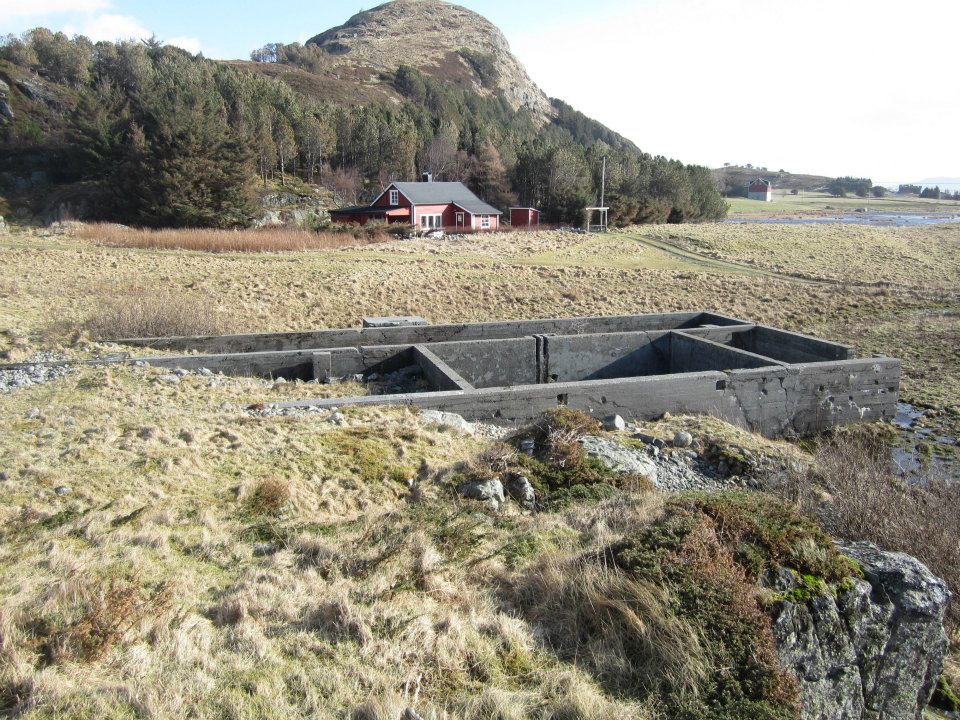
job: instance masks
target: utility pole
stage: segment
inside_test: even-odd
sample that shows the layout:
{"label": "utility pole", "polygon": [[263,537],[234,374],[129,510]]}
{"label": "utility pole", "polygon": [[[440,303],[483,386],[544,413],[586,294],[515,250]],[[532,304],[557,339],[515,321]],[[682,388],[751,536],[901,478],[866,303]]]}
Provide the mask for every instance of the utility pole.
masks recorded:
{"label": "utility pole", "polygon": [[603,159],[602,170],[602,176],[601,191],[600,206],[603,207],[605,206],[604,199],[605,201],[605,184],[606,162],[606,158],[605,155]]}

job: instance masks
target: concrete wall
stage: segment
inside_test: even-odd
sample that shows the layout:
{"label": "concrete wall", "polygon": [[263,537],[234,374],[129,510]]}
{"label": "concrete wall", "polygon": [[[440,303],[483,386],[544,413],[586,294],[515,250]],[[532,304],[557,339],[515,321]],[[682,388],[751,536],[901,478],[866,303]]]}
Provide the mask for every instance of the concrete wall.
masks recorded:
{"label": "concrete wall", "polygon": [[430,351],[476,388],[500,387],[538,383],[537,364],[537,342],[534,337],[525,338],[461,342],[436,343],[429,346]]}
{"label": "concrete wall", "polygon": [[681,332],[670,333],[669,364],[670,371],[675,373],[696,372],[708,370],[726,370],[742,368],[757,368],[780,364],[776,361],[703,338],[687,335]]}
{"label": "concrete wall", "polygon": [[840,424],[891,419],[895,413],[900,379],[900,363],[895,359],[883,358],[802,365],[784,365],[740,370],[695,372],[669,375],[533,385],[461,391],[280,403],[281,407],[399,404],[441,409],[463,415],[467,419],[502,423],[523,424],[547,409],[563,404],[598,415],[619,414],[628,419],[654,419],[665,412],[711,414],[769,437],[800,436],[821,432]]}
{"label": "concrete wall", "polygon": [[413,351],[414,357],[431,386],[432,390],[438,391],[459,390],[472,391],[475,387],[425,346],[414,346]]}
{"label": "concrete wall", "polygon": [[548,381],[564,383],[573,381],[609,379],[670,373],[669,331],[621,333],[544,337],[543,361]]}
{"label": "concrete wall", "polygon": [[856,352],[852,347],[819,339],[811,336],[763,326],[756,326],[752,331],[732,334],[731,342],[733,346],[754,353],[767,356],[787,363],[801,363],[851,359],[856,357]]}
{"label": "concrete wall", "polygon": [[576,334],[649,331],[699,327],[704,324],[753,327],[752,323],[711,313],[682,312],[643,315],[613,316],[431,325],[411,327],[319,330],[296,332],[155,338],[129,338],[116,341],[124,344],[161,350],[193,350],[198,352],[216,354],[307,349],[323,349],[367,345],[408,345],[466,340],[512,338],[540,334]]}

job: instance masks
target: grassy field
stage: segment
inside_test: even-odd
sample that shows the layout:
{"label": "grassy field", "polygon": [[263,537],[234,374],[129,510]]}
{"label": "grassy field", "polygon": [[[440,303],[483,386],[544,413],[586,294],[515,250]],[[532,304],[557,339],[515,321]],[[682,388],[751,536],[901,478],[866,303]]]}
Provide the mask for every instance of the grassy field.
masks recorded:
{"label": "grassy field", "polygon": [[960,213],[960,202],[952,200],[937,200],[891,194],[883,198],[833,197],[826,193],[810,192],[803,192],[793,195],[784,190],[774,190],[772,203],[740,198],[728,198],[731,218],[773,216],[850,214],[861,208],[874,212],[940,214],[953,214]]}
{"label": "grassy field", "polygon": [[[664,498],[648,494],[538,514],[485,518],[450,496],[460,461],[488,451],[491,442],[426,425],[408,409],[347,410],[341,426],[321,416],[262,418],[245,412],[247,405],[275,400],[357,393],[360,388],[188,376],[175,385],[160,382],[151,368],[84,369],[57,382],[16,391],[0,403],[0,709],[31,718],[395,718],[411,703],[435,718],[668,718],[670,714],[645,694],[612,692],[611,674],[623,670],[595,663],[624,649],[623,637],[600,633],[576,652],[596,654],[581,663],[543,646],[541,632],[558,610],[593,628],[619,628],[613,616],[595,615],[598,597],[616,597],[662,613],[665,600],[577,562],[667,515]],[[956,438],[960,426],[960,227],[884,228],[715,224],[643,227],[605,236],[539,232],[282,252],[208,252],[124,246],[123,238],[32,232],[0,236],[0,351],[13,361],[50,348],[78,357],[117,349],[91,341],[88,321],[106,304],[136,305],[180,297],[219,328],[250,331],[356,326],[363,315],[421,314],[434,322],[707,309],[820,335],[904,359],[903,398],[928,408],[927,422]],[[655,647],[648,682],[682,695],[704,678],[706,656],[680,619],[674,624],[632,629],[644,648]],[[759,452],[810,463],[803,449],[758,438],[708,419],[670,418],[646,429],[669,439],[676,428]]]}

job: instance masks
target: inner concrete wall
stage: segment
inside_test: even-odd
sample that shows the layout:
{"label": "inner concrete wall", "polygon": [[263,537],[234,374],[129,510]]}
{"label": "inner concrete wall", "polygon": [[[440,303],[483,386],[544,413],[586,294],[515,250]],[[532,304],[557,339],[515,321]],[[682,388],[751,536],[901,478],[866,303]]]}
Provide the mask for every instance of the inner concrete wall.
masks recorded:
{"label": "inner concrete wall", "polygon": [[538,383],[537,362],[537,341],[535,337],[511,339],[440,343],[430,344],[429,348],[435,356],[448,365],[475,388],[501,387],[534,384]]}
{"label": "inner concrete wall", "polygon": [[153,338],[125,338],[114,341],[121,344],[170,351],[193,351],[210,354],[239,353],[384,345],[408,345],[458,341],[512,338],[542,334],[558,334],[563,335],[614,332],[632,332],[698,328],[704,326],[754,325],[741,320],[707,312],[679,312],[640,315],[569,318],[393,327],[323,330],[296,332]]}
{"label": "inner concrete wall", "polygon": [[852,347],[819,339],[814,337],[764,326],[757,326],[748,331],[731,333],[730,345],[760,355],[766,356],[788,363],[801,363],[851,359],[856,358],[856,352]]}
{"label": "inner concrete wall", "polygon": [[670,370],[675,373],[692,372],[699,372],[707,370],[726,370],[742,368],[746,369],[764,367],[780,364],[771,359],[706,339],[675,332],[670,334]]}
{"label": "inner concrete wall", "polygon": [[545,337],[542,346],[542,362],[548,382],[567,382],[665,374],[670,372],[669,332],[644,332]]}

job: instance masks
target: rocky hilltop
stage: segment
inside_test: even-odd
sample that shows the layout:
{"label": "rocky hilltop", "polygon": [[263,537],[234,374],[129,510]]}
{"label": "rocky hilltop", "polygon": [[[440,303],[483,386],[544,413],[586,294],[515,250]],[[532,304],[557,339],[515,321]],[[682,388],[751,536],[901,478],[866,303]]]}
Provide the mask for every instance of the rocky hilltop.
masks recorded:
{"label": "rocky hilltop", "polygon": [[312,38],[307,42],[325,50],[331,58],[333,67],[349,71],[368,71],[371,76],[392,75],[400,64],[408,64],[437,77],[459,84],[467,85],[480,94],[490,95],[500,91],[515,110],[525,106],[543,122],[554,114],[548,98],[530,78],[523,66],[513,55],[506,39],[498,28],[482,16],[465,8],[439,0],[396,0],[356,14],[345,23]]}

